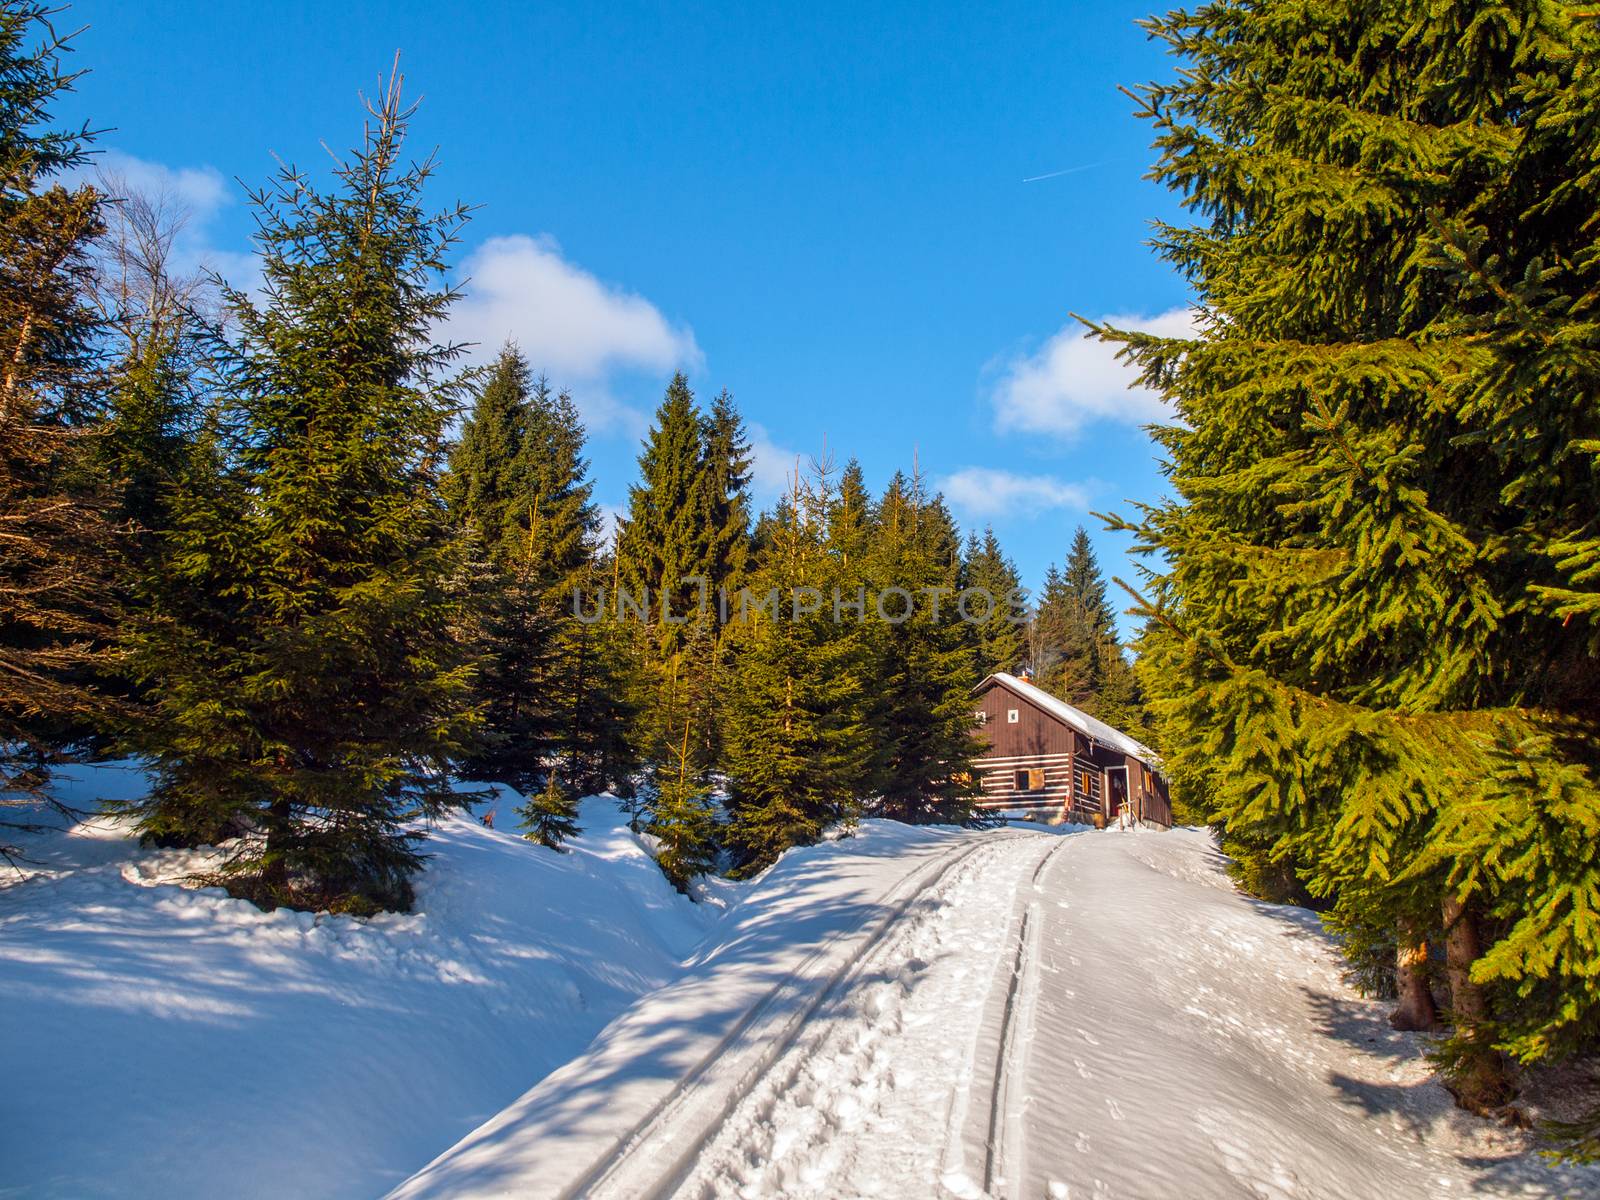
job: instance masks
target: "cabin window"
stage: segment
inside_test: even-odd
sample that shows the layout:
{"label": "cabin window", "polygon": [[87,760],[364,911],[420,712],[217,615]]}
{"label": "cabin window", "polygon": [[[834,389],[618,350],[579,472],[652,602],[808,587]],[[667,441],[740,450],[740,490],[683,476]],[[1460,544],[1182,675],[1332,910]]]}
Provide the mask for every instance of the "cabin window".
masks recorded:
{"label": "cabin window", "polygon": [[1007,710],[1007,723],[1019,723],[1019,709],[1012,708]]}
{"label": "cabin window", "polygon": [[1029,792],[1042,790],[1046,787],[1045,772],[1041,767],[1030,769],[1020,769],[1015,772],[1015,789],[1020,792]]}
{"label": "cabin window", "polygon": [[983,710],[977,710],[974,714],[975,725],[982,726],[986,725],[987,717],[987,713]]}
{"label": "cabin window", "polygon": [[1030,773],[1026,770],[1017,770],[1015,773],[1015,789],[1018,791],[1025,791],[1029,790],[1029,785]]}

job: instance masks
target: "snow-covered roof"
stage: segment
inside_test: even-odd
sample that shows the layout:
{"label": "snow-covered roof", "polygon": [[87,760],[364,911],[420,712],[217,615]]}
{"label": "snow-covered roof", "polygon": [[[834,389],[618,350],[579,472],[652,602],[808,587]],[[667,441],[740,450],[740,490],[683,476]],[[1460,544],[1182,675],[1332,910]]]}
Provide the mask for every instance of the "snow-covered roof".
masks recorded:
{"label": "snow-covered roof", "polygon": [[1151,767],[1159,767],[1160,760],[1156,752],[1126,734],[1031,684],[1008,673],[997,672],[988,676],[973,689],[973,695],[983,691],[992,684],[1000,684],[1095,741],[1138,759]]}

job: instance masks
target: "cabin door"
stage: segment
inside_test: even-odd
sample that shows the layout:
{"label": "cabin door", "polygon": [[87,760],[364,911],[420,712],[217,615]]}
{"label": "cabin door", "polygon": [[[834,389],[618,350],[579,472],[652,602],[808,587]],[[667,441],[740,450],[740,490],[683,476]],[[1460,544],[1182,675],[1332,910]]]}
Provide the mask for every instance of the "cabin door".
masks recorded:
{"label": "cabin door", "polygon": [[1128,780],[1126,767],[1108,769],[1105,774],[1108,815],[1109,819],[1114,821],[1118,818],[1128,800]]}

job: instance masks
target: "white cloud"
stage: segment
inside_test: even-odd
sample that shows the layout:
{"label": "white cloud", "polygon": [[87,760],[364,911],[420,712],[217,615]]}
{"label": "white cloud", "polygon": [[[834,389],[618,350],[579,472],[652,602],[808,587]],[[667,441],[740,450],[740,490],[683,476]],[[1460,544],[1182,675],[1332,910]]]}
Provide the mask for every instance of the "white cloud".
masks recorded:
{"label": "white cloud", "polygon": [[235,199],[226,180],[215,168],[208,166],[174,168],[113,149],[95,155],[93,172],[107,179],[124,181],[135,191],[148,194],[167,194],[179,201],[200,220],[206,220]]}
{"label": "white cloud", "polygon": [[[1137,384],[1134,368],[1116,358],[1117,345],[1096,339],[1075,321],[1051,337],[1036,353],[1019,355],[1002,364],[990,393],[997,430],[1069,437],[1098,422],[1138,424],[1169,419],[1172,412],[1161,396],[1151,389]],[[1111,315],[1102,319],[1105,324],[1172,337],[1188,337],[1195,332],[1196,312],[1186,307],[1151,316]]]}
{"label": "white cloud", "polygon": [[453,331],[474,333],[474,340],[497,343],[514,337],[531,360],[563,375],[593,377],[619,366],[660,370],[697,367],[703,358],[690,329],[672,325],[654,305],[641,296],[611,286],[563,258],[553,238],[515,235],[492,238],[476,250],[463,265],[467,293],[451,319]]}
{"label": "white cloud", "polygon": [[216,244],[217,218],[238,199],[238,188],[212,166],[172,167],[113,149],[94,155],[93,164],[74,173],[103,190],[115,201],[136,194],[167,210],[168,216],[180,222],[172,243],[168,269],[175,277],[213,271],[236,286],[250,291],[260,285],[259,259],[252,253],[225,249]]}
{"label": "white cloud", "polygon": [[775,442],[765,427],[756,422],[745,422],[752,454],[751,489],[758,501],[769,501],[789,492],[797,465],[803,470],[805,465],[800,454]]}
{"label": "white cloud", "polygon": [[609,284],[563,257],[554,238],[517,235],[492,238],[474,251],[464,263],[465,295],[452,312],[448,333],[456,340],[478,343],[480,357],[491,355],[509,338],[517,342],[529,362],[570,387],[590,427],[642,427],[637,414],[611,398],[605,382],[615,370],[640,369],[658,372],[699,367],[704,359],[690,328],[670,322],[654,304],[640,295]]}
{"label": "white cloud", "polygon": [[599,536],[602,543],[609,542],[628,515],[627,503],[615,504],[597,501],[596,505],[600,518]]}
{"label": "white cloud", "polygon": [[[638,439],[648,429],[648,415],[617,398],[612,382],[621,371],[650,371],[662,386],[669,371],[701,369],[705,359],[689,326],[673,323],[647,298],[606,282],[564,258],[554,238],[517,235],[490,238],[463,262],[464,294],[452,311],[444,337],[476,344],[471,357],[479,363],[491,359],[508,338],[516,341],[535,370],[546,372],[554,386],[569,388],[589,430]],[[173,243],[170,268],[176,275],[211,269],[248,292],[260,288],[259,261],[253,253],[222,249],[217,243],[218,218],[237,202],[242,190],[212,166],[172,167],[114,150],[96,156],[95,165],[73,173],[115,195],[139,194],[165,202],[185,219]]]}
{"label": "white cloud", "polygon": [[1090,502],[1089,490],[1083,485],[1064,481],[1049,475],[1023,475],[1000,469],[973,466],[964,468],[937,480],[937,486],[954,508],[969,518],[986,519],[1007,515],[1030,516],[1058,508],[1086,509]]}

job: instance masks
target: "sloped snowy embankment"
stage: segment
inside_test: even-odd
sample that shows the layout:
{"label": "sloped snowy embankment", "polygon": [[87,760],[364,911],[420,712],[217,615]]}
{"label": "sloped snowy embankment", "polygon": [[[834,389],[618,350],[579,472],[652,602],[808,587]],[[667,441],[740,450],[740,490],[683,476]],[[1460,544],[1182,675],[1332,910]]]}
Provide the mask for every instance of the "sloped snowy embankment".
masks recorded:
{"label": "sloped snowy embankment", "polygon": [[[435,857],[420,881],[417,912],[362,921],[283,911],[269,914],[214,890],[188,890],[173,882],[204,861],[201,855],[141,850],[120,829],[103,823],[28,841],[45,868],[23,883],[9,875],[0,889],[0,1006],[6,1032],[6,1081],[0,1115],[6,1169],[0,1195],[38,1197],[363,1197],[383,1192],[582,1049],[595,1032],[639,995],[666,982],[718,912],[675,894],[607,800],[585,802],[582,839],[561,856],[461,816],[444,821],[428,848]],[[135,769],[102,768],[80,772],[62,788],[79,804],[144,786]]]}

